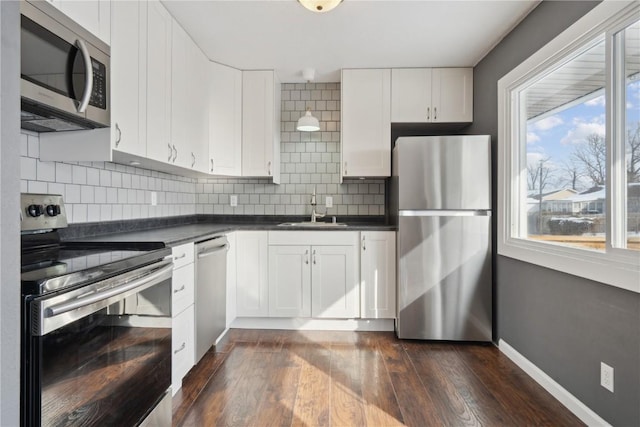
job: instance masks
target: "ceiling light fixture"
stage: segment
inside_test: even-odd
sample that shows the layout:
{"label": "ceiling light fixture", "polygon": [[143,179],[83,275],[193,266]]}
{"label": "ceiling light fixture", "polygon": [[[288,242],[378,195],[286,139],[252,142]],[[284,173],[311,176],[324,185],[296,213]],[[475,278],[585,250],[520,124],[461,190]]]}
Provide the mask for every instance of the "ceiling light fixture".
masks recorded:
{"label": "ceiling light fixture", "polygon": [[318,13],[324,13],[329,11],[333,9],[340,4],[343,0],[297,0],[302,6],[311,11]]}
{"label": "ceiling light fixture", "polygon": [[312,109],[308,108],[304,116],[300,117],[298,120],[296,128],[299,131],[307,132],[311,132],[320,130],[319,120],[311,114],[311,110]]}

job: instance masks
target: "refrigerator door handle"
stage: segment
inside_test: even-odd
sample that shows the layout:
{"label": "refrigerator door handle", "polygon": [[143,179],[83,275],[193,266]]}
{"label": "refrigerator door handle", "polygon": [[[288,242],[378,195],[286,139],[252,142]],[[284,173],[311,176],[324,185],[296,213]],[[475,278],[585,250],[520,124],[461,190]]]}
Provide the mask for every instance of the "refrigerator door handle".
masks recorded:
{"label": "refrigerator door handle", "polygon": [[491,216],[491,210],[399,210],[399,216],[411,217],[446,216]]}

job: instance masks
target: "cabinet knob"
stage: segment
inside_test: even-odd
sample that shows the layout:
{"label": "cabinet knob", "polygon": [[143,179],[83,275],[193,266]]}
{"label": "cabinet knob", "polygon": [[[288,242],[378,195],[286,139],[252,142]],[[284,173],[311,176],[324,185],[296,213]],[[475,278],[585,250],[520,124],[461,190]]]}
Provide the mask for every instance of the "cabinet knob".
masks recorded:
{"label": "cabinet knob", "polygon": [[121,138],[122,134],[120,129],[118,123],[115,124],[115,130],[116,128],[117,135],[115,143],[115,146],[118,147],[121,141]]}

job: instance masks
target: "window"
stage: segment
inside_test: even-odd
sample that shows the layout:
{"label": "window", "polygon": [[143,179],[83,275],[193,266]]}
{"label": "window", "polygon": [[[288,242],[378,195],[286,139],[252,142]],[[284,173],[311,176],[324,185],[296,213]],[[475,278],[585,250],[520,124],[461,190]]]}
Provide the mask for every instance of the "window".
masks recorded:
{"label": "window", "polygon": [[638,292],[640,288],[640,7],[634,2],[603,2],[564,32],[499,81],[499,209],[498,250],[500,254]]}

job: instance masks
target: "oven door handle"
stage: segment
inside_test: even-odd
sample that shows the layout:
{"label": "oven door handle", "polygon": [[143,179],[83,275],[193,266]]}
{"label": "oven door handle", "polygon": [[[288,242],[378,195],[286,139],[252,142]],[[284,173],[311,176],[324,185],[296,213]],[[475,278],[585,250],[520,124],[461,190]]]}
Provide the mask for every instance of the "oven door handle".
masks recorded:
{"label": "oven door handle", "polygon": [[75,300],[58,304],[47,308],[45,312],[46,317],[53,317],[86,306],[96,303],[138,288],[145,288],[149,283],[170,277],[174,265],[171,262],[170,264],[125,284],[79,298]]}

